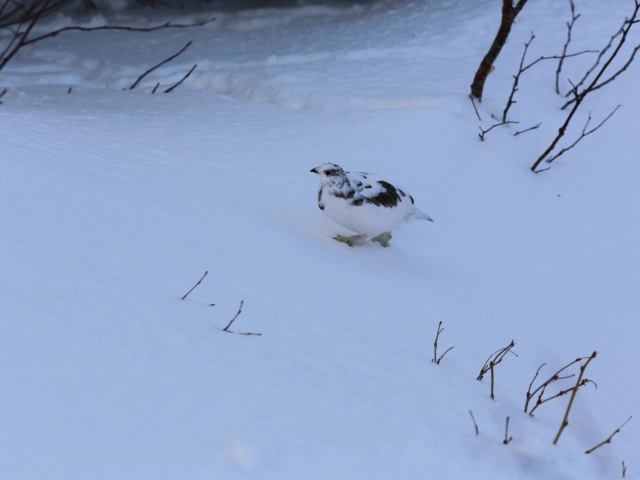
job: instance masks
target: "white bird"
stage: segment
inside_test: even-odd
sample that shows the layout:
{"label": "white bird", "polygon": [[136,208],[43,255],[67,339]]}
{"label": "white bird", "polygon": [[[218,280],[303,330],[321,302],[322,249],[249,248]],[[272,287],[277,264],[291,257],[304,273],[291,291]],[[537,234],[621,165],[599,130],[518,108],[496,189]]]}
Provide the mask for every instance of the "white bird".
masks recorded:
{"label": "white bird", "polygon": [[334,238],[351,246],[363,244],[369,240],[380,243],[383,247],[388,247],[392,231],[415,219],[427,220],[433,222],[433,219],[416,207],[413,199],[404,188],[386,181],[380,177],[370,173],[345,171],[338,165],[331,163],[325,163],[310,170],[322,179],[318,191],[318,205],[325,215],[335,222],[357,233],[355,236],[338,235]]}

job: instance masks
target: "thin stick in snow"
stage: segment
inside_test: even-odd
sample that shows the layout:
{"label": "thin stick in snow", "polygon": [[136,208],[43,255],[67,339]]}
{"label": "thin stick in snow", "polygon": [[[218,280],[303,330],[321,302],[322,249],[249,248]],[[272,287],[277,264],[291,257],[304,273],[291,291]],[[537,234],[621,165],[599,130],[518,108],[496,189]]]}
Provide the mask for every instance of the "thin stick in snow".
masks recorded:
{"label": "thin stick in snow", "polygon": [[[589,454],[606,444],[611,443],[612,439],[616,434],[620,433],[621,429],[634,417],[630,416],[627,420],[610,435],[607,439],[590,449],[585,452],[585,454]],[[624,461],[623,464],[623,468],[625,471],[624,466]],[[624,479],[624,475],[623,473],[623,477]]]}
{"label": "thin stick in snow", "polygon": [[515,342],[513,339],[508,346],[501,349],[493,353],[485,362],[477,378],[478,381],[481,381],[486,373],[491,372],[491,388],[490,395],[491,399],[494,399],[494,367],[501,363],[503,359],[509,352],[517,356],[511,349],[515,346]]}
{"label": "thin stick in snow", "polygon": [[197,67],[197,63],[186,73],[188,74],[184,75],[182,79],[172,86],[163,92],[164,93],[169,93],[172,91],[185,81]]}
{"label": "thin stick in snow", "polygon": [[514,135],[515,136],[534,130],[538,129],[541,125],[541,122],[533,126],[523,130],[515,132]]}
{"label": "thin stick in snow", "polygon": [[228,324],[222,331],[235,334],[249,336],[259,336],[263,334],[259,333],[250,333],[252,332],[244,333],[240,333],[229,330],[229,328],[234,322],[240,314],[241,314],[244,301],[245,300],[241,300],[241,302],[238,311]]}
{"label": "thin stick in snow", "polygon": [[136,81],[127,89],[131,90],[134,89],[143,78],[158,68],[174,59],[184,52],[192,43],[190,40],[182,49],[146,71],[138,77]]}
{"label": "thin stick in snow", "polygon": [[198,282],[180,299],[183,300],[199,285],[206,276],[208,273],[208,271],[205,271],[205,272]]}
{"label": "thin stick in snow", "polygon": [[586,369],[589,363],[596,357],[597,353],[595,350],[589,358],[586,361],[583,365],[581,365],[580,371],[576,385],[572,390],[572,392],[563,420],[555,438],[552,444],[556,445],[560,438],[564,430],[569,424],[568,417],[576,395],[579,387],[581,385],[583,376]]}
{"label": "thin stick in snow", "polygon": [[473,414],[471,410],[469,410],[469,413],[472,419],[474,426],[476,436],[480,435],[479,434],[479,429]]}
{"label": "thin stick in snow", "polygon": [[493,125],[485,131],[482,127],[479,127],[481,131],[478,135],[482,142],[485,138],[485,135],[495,128],[499,126],[505,125],[508,124],[517,124],[520,122],[514,121],[508,121],[504,122],[501,122]]}
{"label": "thin stick in snow", "polygon": [[509,424],[510,418],[508,415],[506,418],[505,435],[505,437],[503,441],[503,444],[507,445],[508,444],[512,441],[512,437],[509,437],[508,434]]}
{"label": "thin stick in snow", "polygon": [[438,358],[437,355],[438,341],[440,333],[445,329],[441,327],[442,323],[440,320],[438,327],[436,337],[434,343],[434,353],[432,361],[432,363],[440,364],[440,363],[443,358],[448,352],[454,348],[453,346],[449,348]]}

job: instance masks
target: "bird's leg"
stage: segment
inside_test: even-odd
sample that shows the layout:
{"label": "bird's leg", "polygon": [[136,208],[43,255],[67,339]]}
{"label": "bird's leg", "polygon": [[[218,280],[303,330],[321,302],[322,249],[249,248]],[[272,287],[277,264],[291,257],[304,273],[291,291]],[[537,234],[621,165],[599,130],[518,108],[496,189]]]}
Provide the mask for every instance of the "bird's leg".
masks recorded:
{"label": "bird's leg", "polygon": [[390,231],[389,232],[385,232],[377,236],[372,239],[373,242],[377,242],[383,247],[388,247],[389,245],[389,241],[391,240],[392,236],[392,235]]}
{"label": "bird's leg", "polygon": [[358,245],[363,245],[366,241],[369,235],[359,235],[349,236],[337,235],[333,238],[340,242],[345,243],[351,247]]}

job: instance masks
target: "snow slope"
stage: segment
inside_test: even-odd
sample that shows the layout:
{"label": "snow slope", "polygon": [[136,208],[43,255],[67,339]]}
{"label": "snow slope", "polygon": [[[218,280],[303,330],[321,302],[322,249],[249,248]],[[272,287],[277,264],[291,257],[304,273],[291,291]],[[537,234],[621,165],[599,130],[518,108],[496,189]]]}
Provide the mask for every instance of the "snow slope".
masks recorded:
{"label": "snow slope", "polygon": [[[596,121],[619,103],[625,104],[607,124],[539,176],[527,169],[548,144],[565,115],[553,90],[554,63],[543,64],[524,75],[511,118],[522,123],[494,130],[480,143],[478,121],[466,95],[472,74],[495,32],[500,9],[490,1],[450,2],[385,1],[348,7],[324,6],[214,13],[218,20],[202,28],[141,34],[122,32],[69,33],[26,48],[0,74],[0,85],[9,87],[0,107],[2,158],[0,165],[0,274],[2,334],[0,338],[0,479],[280,478],[337,479],[415,478],[578,479],[621,478],[623,459],[629,468],[626,478],[637,478],[640,431],[635,418],[607,445],[588,456],[582,452],[602,441],[638,409],[640,227],[637,149],[640,94],[637,64],[587,102],[568,135],[579,133],[590,109]],[[308,169],[327,161],[380,174],[404,184],[435,223],[416,222],[395,233],[391,247],[350,248],[331,239],[345,230],[326,219],[316,207],[317,178]],[[526,6],[487,86],[481,124],[486,130],[503,108],[525,41],[535,32],[530,58],[557,53],[564,40],[568,4],[543,0]],[[559,445],[551,445],[564,413],[566,397],[540,407],[533,419],[522,412],[528,385],[543,361],[542,377],[597,349],[586,375],[598,384],[580,389]],[[630,12],[629,1],[579,2],[574,49],[600,48]],[[152,25],[165,21],[167,13],[119,11],[101,18],[55,17],[41,31],[73,22]],[[515,338],[517,356],[508,356],[496,370],[496,400],[489,399],[489,383],[474,380],[487,357]],[[182,56],[151,74],[134,90],[123,91],[144,71],[181,48],[189,39],[195,42]],[[439,351],[455,345],[438,366],[430,363],[437,322],[444,322]],[[168,88],[197,62],[195,73],[171,94],[148,93],[158,83]],[[575,79],[591,61],[583,55],[565,65],[567,76]],[[263,334],[245,337],[222,332],[243,299],[243,309],[230,330]],[[173,15],[177,23],[208,18],[213,12]],[[207,269],[208,275],[184,301],[179,300]],[[514,138],[513,132],[540,122],[541,128]],[[507,415],[513,442],[502,445]],[[473,411],[481,433],[476,438],[468,410]]]}

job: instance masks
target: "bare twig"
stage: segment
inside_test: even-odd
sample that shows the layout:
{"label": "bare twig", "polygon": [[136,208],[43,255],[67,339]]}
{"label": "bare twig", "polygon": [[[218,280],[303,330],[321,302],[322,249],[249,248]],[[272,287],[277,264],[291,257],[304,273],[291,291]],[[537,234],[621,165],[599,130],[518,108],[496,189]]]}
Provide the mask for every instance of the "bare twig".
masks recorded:
{"label": "bare twig", "polygon": [[[585,452],[585,454],[589,454],[606,444],[607,444],[611,443],[612,439],[616,434],[620,433],[621,429],[634,417],[630,416],[627,420],[610,435],[607,439],[595,446]],[[627,469],[624,468],[624,461],[623,464],[623,471]],[[624,477],[624,472],[623,474],[623,479]]]}
{"label": "bare twig", "polygon": [[[529,386],[526,396],[526,400],[524,408],[524,412],[533,416],[533,412],[541,405],[554,398],[556,398],[572,391],[575,387],[562,391],[551,397],[543,399],[546,389],[553,383],[570,378],[575,377],[575,374],[563,376],[560,374],[575,364],[584,360],[588,357],[581,357],[571,362],[560,369],[556,372],[548,379],[537,387],[534,391],[531,390],[541,370],[546,364],[545,362],[538,368]],[[529,412],[529,405],[531,400],[534,396],[538,395],[537,401],[534,407]],[[578,387],[591,383],[598,387],[593,381],[584,378]]]}
{"label": "bare twig", "polygon": [[507,445],[508,444],[512,441],[512,436],[511,438],[508,434],[509,424],[510,417],[508,415],[506,418],[505,435],[505,439],[503,440],[503,444]]}
{"label": "bare twig", "polygon": [[479,429],[475,419],[472,411],[470,410],[469,409],[469,413],[472,419],[474,426],[476,436],[480,435],[479,434]]}
{"label": "bare twig", "polygon": [[129,91],[130,90],[134,89],[143,78],[147,75],[163,65],[171,61],[177,57],[185,51],[192,43],[190,40],[182,49],[146,71],[138,77],[136,81],[129,87]]}
{"label": "bare twig", "polygon": [[625,479],[626,477],[627,468],[623,459],[622,464],[622,478]]}
{"label": "bare twig", "polygon": [[448,352],[454,348],[453,346],[449,348],[439,357],[437,355],[438,341],[440,333],[445,329],[441,327],[442,323],[440,320],[438,327],[437,332],[434,343],[434,349],[432,363],[440,364],[440,363],[443,358]]}
{"label": "bare twig", "polygon": [[228,324],[228,325],[222,330],[226,332],[236,319],[241,313],[243,304],[244,301],[242,299],[238,310],[238,311]]}
{"label": "bare twig", "polygon": [[513,339],[508,346],[501,349],[495,352],[487,359],[480,372],[477,378],[477,380],[481,381],[486,373],[491,372],[491,399],[494,399],[494,367],[501,363],[503,359],[509,352],[517,356],[511,349],[515,346],[515,342]]}
{"label": "bare twig", "polygon": [[579,375],[576,383],[576,387],[572,389],[571,396],[569,400],[565,414],[563,420],[555,438],[552,444],[556,445],[558,442],[564,430],[569,424],[568,417],[579,387],[582,381],[583,376],[586,369],[589,363],[596,357],[597,353],[595,350],[587,359],[585,363],[581,365]]}
{"label": "bare twig", "polygon": [[518,89],[518,85],[520,77],[524,70],[523,66],[527,51],[530,45],[536,37],[532,32],[529,41],[524,43],[524,48],[522,56],[520,61],[518,73],[513,76],[514,80],[512,88],[505,108],[503,112],[502,121],[505,122],[507,121],[507,115],[510,108],[512,104],[517,103],[513,99],[515,94]]}
{"label": "bare twig", "polygon": [[479,127],[481,132],[478,135],[482,142],[485,138],[485,135],[495,128],[499,126],[510,124],[519,124],[519,122],[515,121],[504,121],[506,122],[501,122],[493,125],[485,131],[482,127]]}
{"label": "bare twig", "polygon": [[541,123],[538,123],[538,124],[523,130],[515,132],[514,135],[515,136],[534,130],[538,129],[541,125]]}
{"label": "bare twig", "polygon": [[240,333],[229,330],[229,328],[241,313],[244,301],[245,300],[241,300],[241,302],[238,311],[228,324],[222,331],[229,333],[248,336],[258,336],[263,335],[260,333],[250,333],[252,332],[244,333]]}
{"label": "bare twig", "polygon": [[208,271],[205,271],[205,273],[203,275],[195,285],[180,299],[183,300],[199,285],[206,276],[208,273]]}
{"label": "bare twig", "polygon": [[482,121],[482,119],[479,113],[476,105],[475,100],[473,95],[469,95],[469,97],[471,101],[475,112],[479,121]]}
{"label": "bare twig", "polygon": [[582,131],[580,136],[570,145],[561,149],[558,153],[550,157],[546,161],[547,163],[551,163],[567,151],[575,147],[582,139],[596,131],[614,115],[621,106],[622,105],[618,105],[610,114],[595,127],[587,131],[587,129],[591,120],[591,112],[589,112],[588,118]]}
{"label": "bare twig", "polygon": [[134,32],[152,32],[163,29],[178,28],[186,28],[202,26],[217,20],[213,17],[203,21],[187,24],[173,24],[168,21],[163,24],[150,27],[113,26],[108,25],[93,27],[71,26],[64,27],[47,33],[29,40],[23,44],[26,45],[40,41],[50,37],[56,36],[64,32],[73,31],[90,32],[104,30],[116,30]]}
{"label": "bare twig", "polygon": [[185,28],[201,26],[216,20],[212,18],[206,20],[189,24],[173,24],[169,22],[159,25],[151,27],[143,27],[117,26],[109,25],[93,27],[71,26],[63,27],[29,39],[31,32],[42,16],[57,7],[70,0],[60,0],[56,2],[52,0],[45,0],[42,8],[31,16],[27,27],[22,31],[18,31],[8,45],[0,55],[0,71],[13,57],[22,47],[59,35],[60,33],[72,31],[90,32],[104,30],[115,30],[135,32],[151,32],[163,29],[174,28]]}
{"label": "bare twig", "polygon": [[197,63],[182,77],[182,79],[172,86],[165,90],[164,91],[163,93],[169,93],[172,91],[184,82],[191,74],[197,67]]}
{"label": "bare twig", "polygon": [[[7,93],[7,89],[5,88],[1,91],[0,92],[0,99],[6,94]],[[2,103],[1,99],[0,102],[1,105]]]}
{"label": "bare twig", "polygon": [[152,90],[151,93],[154,94],[156,92],[160,85],[160,82],[157,82],[155,86]]}
{"label": "bare twig", "polygon": [[512,0],[503,0],[501,22],[496,36],[476,72],[471,87],[471,95],[481,102],[486,79],[494,68],[494,64],[507,40],[514,22],[517,16],[528,0],[520,0],[514,5]]}
{"label": "bare twig", "polygon": [[512,87],[502,118],[503,122],[506,121],[508,112],[512,105],[512,104],[517,103],[514,99],[515,93],[519,90],[518,87],[521,75],[526,71],[540,62],[546,60],[558,59],[562,62],[565,58],[569,58],[587,53],[595,53],[595,51],[589,50],[582,51],[571,54],[566,54],[566,45],[562,55],[542,56],[525,66],[524,63],[528,49],[535,38],[535,36],[532,32],[529,41],[525,43],[517,74],[513,76],[514,80]]}
{"label": "bare twig", "polygon": [[[541,162],[548,159],[550,154],[556,147],[561,138],[563,137],[570,122],[587,95],[594,90],[609,67],[620,51],[626,40],[630,30],[634,24],[638,23],[638,17],[640,10],[640,0],[634,0],[635,6],[631,17],[625,21],[621,29],[610,41],[612,46],[614,37],[620,37],[613,51],[606,60],[591,82],[581,91],[579,91],[579,85],[574,85],[572,89],[575,99],[573,105],[562,126],[559,128],[558,133],[549,146],[532,165],[531,171],[536,172]],[[600,57],[602,57],[602,51]]]}
{"label": "bare twig", "polygon": [[556,72],[555,79],[555,83],[556,93],[560,94],[559,85],[559,79],[562,68],[566,55],[567,50],[572,38],[572,31],[575,23],[581,15],[575,13],[575,5],[573,0],[569,0],[571,12],[572,17],[570,22],[567,22],[567,39],[564,45],[562,55],[559,60]]}

